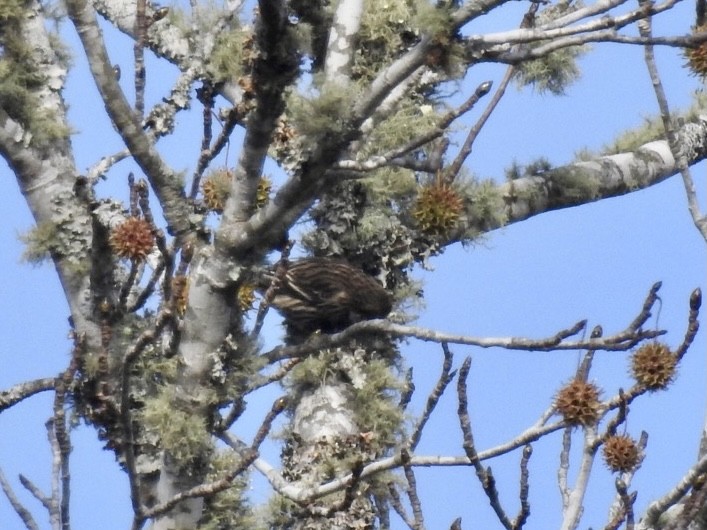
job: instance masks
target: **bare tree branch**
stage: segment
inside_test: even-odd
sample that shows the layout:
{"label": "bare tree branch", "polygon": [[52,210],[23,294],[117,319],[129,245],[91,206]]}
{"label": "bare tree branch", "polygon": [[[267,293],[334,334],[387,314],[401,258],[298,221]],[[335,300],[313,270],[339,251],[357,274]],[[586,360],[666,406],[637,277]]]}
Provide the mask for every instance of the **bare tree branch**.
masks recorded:
{"label": "bare tree branch", "polygon": [[66,4],[68,13],[77,30],[88,58],[92,74],[111,119],[131,153],[144,172],[160,200],[171,233],[180,237],[188,237],[192,229],[189,218],[190,212],[185,201],[180,179],[164,162],[156,150],[152,140],[143,130],[138,116],[134,114],[114,75],[113,67],[109,60],[100,28],[97,23],[94,9],[84,0],[69,0]]}
{"label": "bare tree branch", "polygon": [[25,399],[30,397],[38,393],[54,389],[56,381],[56,378],[43,378],[19,383],[7,390],[0,392],[0,412],[11,407]]}
{"label": "bare tree branch", "polygon": [[698,478],[707,471],[707,456],[703,456],[666,495],[655,501],[650,504],[637,528],[640,530],[650,529],[655,527],[660,517],[670,508],[683,499],[693,486]]}
{"label": "bare tree branch", "polygon": [[467,357],[460,368],[457,386],[458,402],[458,408],[457,412],[463,435],[463,448],[471,464],[475,468],[477,477],[487,497],[492,508],[503,527],[509,530],[513,527],[512,523],[501,504],[494,476],[490,467],[485,469],[481,462],[475,444],[471,428],[471,423],[468,410],[467,388],[466,383],[471,363],[471,358]]}
{"label": "bare tree branch", "polygon": [[[667,97],[665,93],[655,59],[652,44],[647,44],[644,48],[644,55],[645,61],[656,97],[665,131],[672,154],[675,159],[683,181],[688,203],[688,209],[695,225],[703,237],[707,242],[707,216],[701,213],[698,201],[694,182],[689,168],[688,161],[678,141],[675,129],[675,124],[670,111]],[[652,29],[651,16],[637,22],[641,37],[649,40],[652,36]],[[654,4],[649,0],[643,0],[640,4],[647,8]]]}
{"label": "bare tree branch", "polygon": [[0,485],[8,500],[28,530],[39,530],[39,527],[28,509],[20,502],[6,478],[1,468],[0,470]]}
{"label": "bare tree branch", "polygon": [[453,360],[453,355],[449,349],[447,344],[443,342],[441,345],[444,353],[444,362],[442,368],[442,372],[434,388],[428,397],[424,410],[418,421],[414,430],[410,438],[410,449],[414,450],[417,446],[421,438],[424,427],[442,395],[445,390],[456,374],[456,371],[451,371]]}

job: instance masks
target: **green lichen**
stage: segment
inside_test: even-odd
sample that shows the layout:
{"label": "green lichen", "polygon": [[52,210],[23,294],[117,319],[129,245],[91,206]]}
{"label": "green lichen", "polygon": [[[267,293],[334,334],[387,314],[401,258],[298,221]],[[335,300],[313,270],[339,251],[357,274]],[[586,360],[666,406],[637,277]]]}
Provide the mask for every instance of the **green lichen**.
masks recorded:
{"label": "green lichen", "polygon": [[394,112],[384,120],[377,124],[367,140],[361,152],[366,155],[381,154],[386,151],[401,146],[426,133],[437,129],[440,119],[440,113],[436,107],[419,94],[412,94],[398,102]]}
{"label": "green lichen", "polygon": [[654,116],[645,118],[642,124],[637,127],[633,128],[622,133],[610,144],[603,148],[602,151],[607,154],[614,154],[633,151],[644,144],[656,140],[661,139],[665,137],[665,131],[662,119],[658,116]]}
{"label": "green lichen", "polygon": [[515,72],[515,80],[518,87],[532,86],[539,93],[550,93],[554,95],[564,95],[571,84],[580,78],[580,71],[576,63],[578,56],[586,51],[585,47],[568,47],[550,53],[544,57],[522,63],[518,66]]}
{"label": "green lichen", "polygon": [[371,176],[361,180],[370,191],[374,200],[393,200],[411,197],[414,193],[418,186],[416,177],[414,171],[404,168],[392,167],[384,167],[372,172]]}
{"label": "green lichen", "polygon": [[[222,530],[244,528],[256,530],[265,527],[257,519],[251,508],[247,499],[248,475],[244,474],[233,479],[229,488],[210,496],[205,497],[205,505],[203,514],[198,526],[198,530]],[[209,470],[205,479],[207,483],[221,479],[226,476],[239,466],[241,460],[232,452],[219,452],[209,461]]]}
{"label": "green lichen", "polygon": [[292,125],[299,134],[315,139],[330,135],[339,135],[343,133],[348,125],[347,117],[359,92],[353,87],[344,88],[333,84],[323,84],[320,89],[315,89],[312,95],[305,95],[292,93],[288,100],[288,115]]}
{"label": "green lichen", "polygon": [[[33,145],[39,145],[58,139],[67,139],[71,131],[67,126],[57,119],[53,112],[42,106],[41,95],[46,79],[35,53],[22,31],[26,11],[25,2],[6,0],[0,4],[0,106],[12,120],[20,124],[30,133],[29,137]],[[52,44],[57,51],[58,63],[63,64],[68,62],[65,51],[61,51],[54,38]]]}
{"label": "green lichen", "polygon": [[148,431],[155,433],[159,438],[161,448],[168,452],[175,460],[183,470],[197,472],[202,469],[203,464],[212,456],[213,446],[209,430],[202,415],[192,413],[186,405],[180,406],[180,398],[175,394],[177,390],[173,387],[165,387],[161,393],[153,398],[146,400],[144,407],[140,414]]}
{"label": "green lichen", "polygon": [[371,80],[382,67],[392,61],[420,39],[419,31],[414,27],[413,23],[416,1],[398,0],[387,1],[383,3],[372,0],[368,0],[361,21],[361,26],[358,34],[359,44],[356,50],[352,72],[353,78],[365,81]]}
{"label": "green lichen", "polygon": [[466,220],[473,220],[473,223],[467,223],[468,227],[462,237],[462,241],[467,244],[489,230],[506,224],[507,220],[505,202],[499,187],[491,180],[478,181],[474,180],[460,185],[460,191],[464,197],[465,213]]}
{"label": "green lichen", "polygon": [[23,16],[26,11],[26,2],[23,0],[0,0],[0,27],[5,24],[15,21]]}
{"label": "green lichen", "polygon": [[367,351],[360,347],[353,346],[349,349],[323,350],[309,357],[296,366],[291,373],[287,384],[294,389],[317,387],[330,381],[338,381],[342,375],[351,382],[352,401],[350,405],[360,432],[373,432],[376,446],[383,450],[401,437],[403,423],[403,414],[398,405],[401,384],[395,373],[390,360],[378,354]]}
{"label": "green lichen", "polygon": [[229,31],[221,32],[217,38],[214,48],[206,68],[213,78],[213,82],[221,82],[234,80],[239,78],[247,72],[244,66],[247,50],[245,45],[247,41],[252,39],[252,33],[241,28],[236,28]]}
{"label": "green lichen", "polygon": [[549,175],[554,183],[555,187],[560,190],[561,196],[573,202],[580,199],[589,200],[597,198],[600,186],[597,180],[592,178],[587,178],[587,175],[581,169],[570,166],[555,170]]}
{"label": "green lichen", "polygon": [[525,165],[521,164],[514,160],[511,166],[505,170],[505,175],[508,180],[514,180],[522,178],[537,176],[541,175],[551,169],[552,167],[551,163],[544,156],[539,158]]}
{"label": "green lichen", "polygon": [[[564,95],[568,87],[581,76],[577,61],[578,57],[588,51],[590,47],[584,46],[570,46],[553,51],[542,57],[521,63],[517,65],[514,74],[516,83],[519,88],[530,86],[540,93],[550,93],[554,95]],[[536,18],[536,25],[545,24],[574,11],[582,7],[582,2],[562,2],[544,9]],[[534,48],[547,44],[547,41],[538,41],[529,45]]]}
{"label": "green lichen", "polygon": [[22,255],[22,259],[27,262],[34,265],[40,265],[50,259],[53,253],[58,252],[60,245],[59,240],[61,232],[59,227],[54,222],[46,221],[39,224],[18,237],[26,245]]}

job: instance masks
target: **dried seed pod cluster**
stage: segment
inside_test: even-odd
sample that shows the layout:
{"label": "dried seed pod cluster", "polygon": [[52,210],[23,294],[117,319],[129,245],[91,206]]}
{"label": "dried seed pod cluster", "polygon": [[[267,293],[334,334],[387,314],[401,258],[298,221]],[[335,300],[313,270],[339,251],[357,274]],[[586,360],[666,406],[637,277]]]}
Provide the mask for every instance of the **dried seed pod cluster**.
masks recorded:
{"label": "dried seed pod cluster", "polygon": [[204,198],[204,202],[209,209],[217,213],[222,213],[226,202],[229,196],[232,176],[232,172],[226,169],[220,169],[213,172],[202,182],[202,189]]}
{"label": "dried seed pod cluster", "polygon": [[172,293],[175,309],[178,315],[184,316],[186,310],[188,295],[188,278],[183,275],[177,275],[172,278]]}
{"label": "dried seed pod cluster", "polygon": [[238,305],[241,311],[247,311],[252,308],[255,301],[255,286],[251,284],[246,283],[239,286],[236,294]]}
{"label": "dried seed pod cluster", "polygon": [[657,341],[653,341],[643,345],[635,351],[631,359],[631,371],[632,375],[637,382],[650,390],[658,390],[666,388],[673,380],[676,374],[677,358],[671,352],[667,345]]}
{"label": "dried seed pod cluster", "polygon": [[[687,61],[686,65],[693,74],[703,78],[707,76],[707,42],[702,42],[697,47],[691,48],[685,48],[684,54]],[[693,29],[693,33],[698,33],[707,31],[707,25],[698,26]]]}
{"label": "dried seed pod cluster", "polygon": [[592,383],[579,380],[574,380],[559,390],[555,400],[555,406],[557,410],[563,417],[565,421],[571,425],[580,425],[587,426],[593,424],[598,420],[600,412],[600,405],[599,398],[600,392],[597,386]]}
{"label": "dried seed pod cluster", "polygon": [[607,438],[603,447],[603,455],[605,463],[612,472],[625,472],[633,470],[639,462],[640,451],[635,441],[629,435],[614,435]]}
{"label": "dried seed pod cluster", "polygon": [[142,218],[133,216],[128,218],[114,229],[112,231],[110,238],[110,245],[117,256],[135,261],[143,261],[152,250],[155,244],[155,240],[152,228],[148,222]]}
{"label": "dried seed pod cluster", "polygon": [[420,190],[412,211],[412,215],[423,231],[437,235],[446,235],[456,226],[463,208],[463,202],[457,190],[437,178],[434,183],[424,187]]}

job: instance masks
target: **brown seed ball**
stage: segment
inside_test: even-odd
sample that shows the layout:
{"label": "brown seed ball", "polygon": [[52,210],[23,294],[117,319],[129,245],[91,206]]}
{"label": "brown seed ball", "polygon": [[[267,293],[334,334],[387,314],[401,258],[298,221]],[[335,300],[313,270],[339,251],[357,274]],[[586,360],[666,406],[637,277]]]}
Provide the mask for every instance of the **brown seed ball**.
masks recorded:
{"label": "brown seed ball", "polygon": [[[695,75],[703,78],[707,76],[707,42],[703,42],[694,48],[684,48],[684,54],[687,61],[685,66]],[[704,25],[693,28],[693,33],[697,33],[707,31],[707,25]]]}
{"label": "brown seed ball", "polygon": [[633,470],[638,463],[640,453],[637,445],[631,437],[626,435],[615,435],[607,438],[603,447],[603,455],[605,463],[612,472],[624,472]]}
{"label": "brown seed ball", "polygon": [[412,215],[424,232],[440,235],[446,235],[456,226],[463,208],[463,202],[457,191],[451,186],[439,180],[421,189],[412,210]]}
{"label": "brown seed ball", "polygon": [[209,209],[217,213],[222,213],[226,202],[230,194],[231,179],[233,175],[229,170],[223,168],[213,171],[202,183],[202,189],[204,197],[204,203]]}
{"label": "brown seed ball", "polygon": [[574,380],[562,388],[558,393],[555,399],[555,406],[557,410],[570,425],[582,425],[587,426],[596,422],[599,418],[600,408],[599,398],[600,392],[596,385],[579,380]]}
{"label": "brown seed ball", "polygon": [[110,238],[110,244],[115,253],[120,257],[129,259],[135,261],[143,261],[152,250],[155,243],[155,239],[151,227],[144,219],[136,217],[129,217],[112,231]]}
{"label": "brown seed ball", "polygon": [[252,309],[256,297],[255,294],[255,285],[251,284],[242,284],[238,289],[236,294],[237,298],[238,305],[241,311],[247,311]]}
{"label": "brown seed ball", "polygon": [[177,275],[172,278],[172,295],[174,303],[174,306],[179,316],[184,316],[187,304],[189,286],[187,277],[182,275]]}
{"label": "brown seed ball", "polygon": [[631,371],[634,378],[641,385],[652,391],[663,389],[667,387],[673,380],[675,376],[677,363],[677,359],[670,351],[667,345],[657,341],[653,341],[643,345],[634,352],[631,361]]}

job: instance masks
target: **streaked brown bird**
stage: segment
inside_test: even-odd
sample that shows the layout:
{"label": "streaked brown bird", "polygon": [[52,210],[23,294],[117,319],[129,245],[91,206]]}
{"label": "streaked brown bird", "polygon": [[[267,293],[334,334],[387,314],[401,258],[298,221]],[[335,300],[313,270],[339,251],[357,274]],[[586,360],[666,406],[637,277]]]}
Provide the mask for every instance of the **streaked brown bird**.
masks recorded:
{"label": "streaked brown bird", "polygon": [[270,303],[283,315],[290,336],[305,336],[319,330],[325,333],[338,332],[359,321],[377,318],[384,318],[392,310],[392,297],[378,282],[360,269],[341,260],[330,258],[306,258],[289,263],[280,278],[276,273],[274,294]]}

